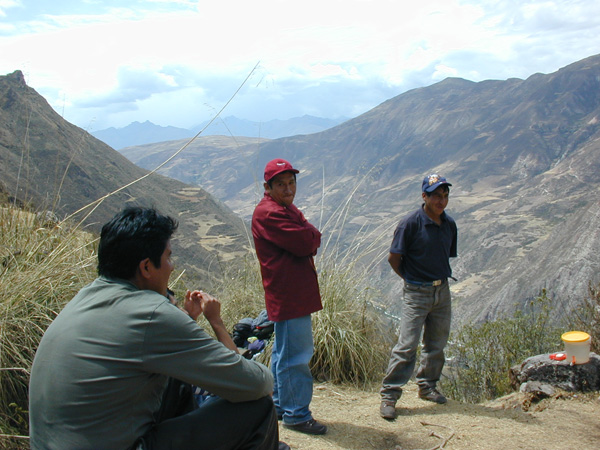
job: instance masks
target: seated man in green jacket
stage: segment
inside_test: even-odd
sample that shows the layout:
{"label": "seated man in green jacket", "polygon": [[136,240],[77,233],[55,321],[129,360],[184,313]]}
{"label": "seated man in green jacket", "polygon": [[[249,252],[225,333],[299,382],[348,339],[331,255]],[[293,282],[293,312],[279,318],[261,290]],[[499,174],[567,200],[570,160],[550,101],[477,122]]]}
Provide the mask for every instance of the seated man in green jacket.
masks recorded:
{"label": "seated man in green jacket", "polygon": [[[98,278],[79,292],[63,309],[44,334],[34,359],[30,381],[30,441],[32,449],[90,450],[97,449],[147,450],[162,449],[284,449],[288,446],[278,442],[277,416],[271,397],[273,381],[270,371],[265,366],[239,356],[221,320],[219,302],[201,291],[187,292],[184,312],[171,303],[167,296],[167,285],[172,269],[170,240],[178,225],[174,220],[151,209],[128,208],[116,216],[102,228],[98,254]],[[219,397],[200,408],[196,407],[190,385],[201,386]],[[196,320],[203,312],[221,343],[211,337],[197,325]]]}

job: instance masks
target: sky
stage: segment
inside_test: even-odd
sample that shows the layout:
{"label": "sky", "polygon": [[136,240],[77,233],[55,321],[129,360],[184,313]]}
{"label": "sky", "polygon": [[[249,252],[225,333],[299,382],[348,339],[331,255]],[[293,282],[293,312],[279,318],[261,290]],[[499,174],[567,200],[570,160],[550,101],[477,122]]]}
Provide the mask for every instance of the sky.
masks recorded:
{"label": "sky", "polygon": [[387,100],[415,88],[431,85],[451,76],[474,81],[528,77],[536,73],[552,73],[569,64],[600,53],[600,0],[349,0],[203,0],[0,0],[0,76],[21,70],[28,85],[42,95],[55,110],[70,122],[90,132],[147,120],[162,126],[193,127],[220,114],[260,122],[309,115],[335,119],[356,117]]}

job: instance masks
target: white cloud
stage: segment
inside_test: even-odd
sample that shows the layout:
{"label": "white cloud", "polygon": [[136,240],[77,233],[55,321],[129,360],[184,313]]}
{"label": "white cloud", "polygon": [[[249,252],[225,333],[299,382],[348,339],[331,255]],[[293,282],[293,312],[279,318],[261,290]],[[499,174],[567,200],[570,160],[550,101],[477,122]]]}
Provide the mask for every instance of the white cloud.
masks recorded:
{"label": "white cloud", "polygon": [[324,116],[350,116],[358,114],[405,90],[439,81],[449,75],[478,81],[488,78],[526,77],[536,72],[549,72],[600,51],[600,2],[593,0],[432,0],[417,3],[405,0],[306,0],[298,4],[282,0],[224,0],[219,2],[107,0],[101,2],[43,1],[34,9],[27,0],[22,4],[9,0],[0,0],[0,9],[9,20],[0,20],[0,74],[23,68],[28,82],[77,124],[88,123],[94,116],[96,126],[125,126],[131,121],[160,120],[159,124],[182,126],[174,120],[190,122],[197,111],[221,108],[259,60],[260,65],[226,112],[240,117],[267,120],[309,113]]}
{"label": "white cloud", "polygon": [[0,0],[0,17],[6,17],[7,14],[6,11],[13,8],[21,6],[20,2],[17,0]]}
{"label": "white cloud", "polygon": [[442,64],[440,64],[435,66],[435,71],[432,76],[433,79],[438,80],[442,80],[449,77],[456,77],[458,73],[458,70],[447,66]]}

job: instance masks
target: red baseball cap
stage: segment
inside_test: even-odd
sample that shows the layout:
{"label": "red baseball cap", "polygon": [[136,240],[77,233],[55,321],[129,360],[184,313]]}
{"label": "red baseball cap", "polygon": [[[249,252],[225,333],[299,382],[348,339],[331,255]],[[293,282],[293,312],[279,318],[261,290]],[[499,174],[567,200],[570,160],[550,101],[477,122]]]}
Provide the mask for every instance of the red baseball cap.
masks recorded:
{"label": "red baseball cap", "polygon": [[296,174],[299,173],[299,170],[294,169],[291,164],[287,161],[283,159],[274,159],[267,163],[265,167],[264,176],[266,183],[277,175],[283,172],[291,172]]}

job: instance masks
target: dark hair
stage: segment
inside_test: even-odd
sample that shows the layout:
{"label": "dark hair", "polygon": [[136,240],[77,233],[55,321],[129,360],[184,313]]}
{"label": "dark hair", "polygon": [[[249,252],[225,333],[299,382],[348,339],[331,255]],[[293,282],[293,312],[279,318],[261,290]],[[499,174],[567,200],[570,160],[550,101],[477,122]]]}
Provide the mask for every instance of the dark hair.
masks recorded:
{"label": "dark hair", "polygon": [[[439,186],[443,188],[442,191],[445,192],[450,192],[450,189],[448,185],[447,184],[443,184],[445,185]],[[426,196],[429,197],[430,197],[435,190],[430,192],[425,191]]]}
{"label": "dark hair", "polygon": [[278,175],[285,173],[291,173],[294,175],[294,179],[296,182],[296,173],[295,173],[291,171],[284,171],[279,173],[267,181],[267,185],[269,186],[269,189],[272,189],[272,185],[273,181],[276,177]]}
{"label": "dark hair", "polygon": [[169,240],[178,227],[178,222],[168,216],[161,215],[153,208],[128,207],[114,217],[102,227],[98,253],[98,275],[129,280],[134,277],[140,261],[149,258],[156,267],[160,267],[161,257]]}

